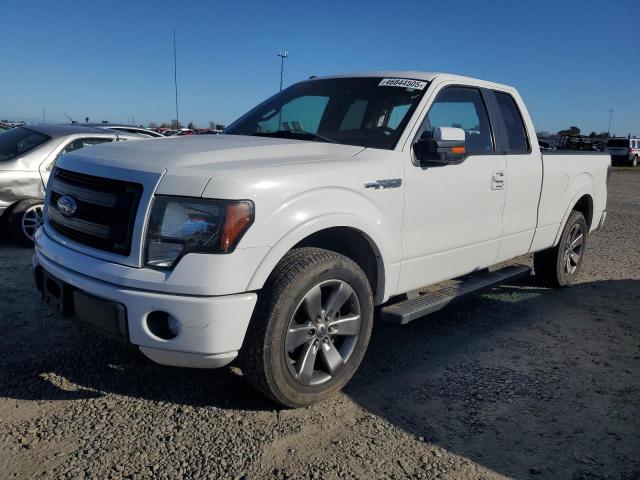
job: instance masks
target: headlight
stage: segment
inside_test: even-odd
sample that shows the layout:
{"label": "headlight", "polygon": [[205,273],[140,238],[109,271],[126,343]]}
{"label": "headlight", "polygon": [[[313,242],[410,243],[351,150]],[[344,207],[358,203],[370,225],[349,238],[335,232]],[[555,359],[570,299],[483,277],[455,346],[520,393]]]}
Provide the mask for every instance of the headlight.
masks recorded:
{"label": "headlight", "polygon": [[254,215],[254,207],[252,201],[229,201],[182,197],[156,196],[153,202],[146,237],[145,245],[147,266],[164,269],[171,269],[181,257],[188,253],[231,253],[253,221]]}

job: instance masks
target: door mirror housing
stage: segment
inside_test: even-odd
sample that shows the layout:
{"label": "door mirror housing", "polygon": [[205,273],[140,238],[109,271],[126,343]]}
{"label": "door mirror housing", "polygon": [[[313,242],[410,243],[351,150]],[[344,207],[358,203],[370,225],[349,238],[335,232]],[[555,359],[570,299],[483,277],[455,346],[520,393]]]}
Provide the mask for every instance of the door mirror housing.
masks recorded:
{"label": "door mirror housing", "polygon": [[413,148],[416,159],[419,165],[446,165],[454,163],[459,163],[466,155],[465,133],[464,129],[452,127],[435,127],[432,132],[425,132],[418,141],[413,144]]}

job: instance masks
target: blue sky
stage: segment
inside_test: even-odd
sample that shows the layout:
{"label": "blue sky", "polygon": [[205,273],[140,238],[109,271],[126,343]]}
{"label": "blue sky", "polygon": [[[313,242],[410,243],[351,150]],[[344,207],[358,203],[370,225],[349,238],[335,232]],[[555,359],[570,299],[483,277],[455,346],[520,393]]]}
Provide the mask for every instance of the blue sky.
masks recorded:
{"label": "blue sky", "polygon": [[515,85],[524,97],[538,129],[555,130],[576,124],[585,132],[607,130],[610,108],[614,108],[612,133],[640,135],[640,19],[637,0],[587,1],[493,1],[401,2],[379,1],[267,2],[85,1],[0,0],[0,118],[39,121],[44,105],[48,122],[65,122],[62,109],[75,119],[105,120],[142,123],[168,121],[174,117],[172,27],[177,29],[180,119],[205,126],[209,120],[228,123],[279,88],[279,50],[287,49],[290,55],[285,68],[285,85],[316,75],[383,69],[448,71]]}

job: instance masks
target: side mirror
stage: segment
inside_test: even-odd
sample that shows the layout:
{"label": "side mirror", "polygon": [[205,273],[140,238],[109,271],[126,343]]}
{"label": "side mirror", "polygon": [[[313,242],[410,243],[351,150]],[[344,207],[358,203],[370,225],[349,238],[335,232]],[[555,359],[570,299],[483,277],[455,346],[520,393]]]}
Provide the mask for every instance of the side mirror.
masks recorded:
{"label": "side mirror", "polygon": [[422,165],[447,165],[462,160],[466,153],[465,138],[465,132],[462,128],[446,127],[435,127],[431,133],[431,136],[423,136],[413,144],[413,148],[416,160]]}

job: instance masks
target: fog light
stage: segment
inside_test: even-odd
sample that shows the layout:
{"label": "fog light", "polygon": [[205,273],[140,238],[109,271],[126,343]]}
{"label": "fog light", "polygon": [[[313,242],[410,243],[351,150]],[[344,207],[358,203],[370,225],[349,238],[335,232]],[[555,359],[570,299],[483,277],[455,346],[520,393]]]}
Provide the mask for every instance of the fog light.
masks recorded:
{"label": "fog light", "polygon": [[181,325],[179,321],[166,312],[159,311],[155,311],[148,314],[146,320],[147,327],[152,334],[157,337],[164,340],[169,340],[175,338],[179,333]]}

